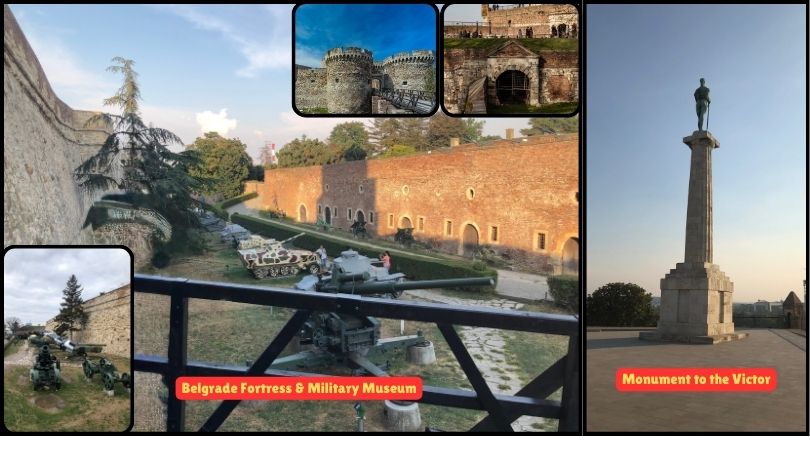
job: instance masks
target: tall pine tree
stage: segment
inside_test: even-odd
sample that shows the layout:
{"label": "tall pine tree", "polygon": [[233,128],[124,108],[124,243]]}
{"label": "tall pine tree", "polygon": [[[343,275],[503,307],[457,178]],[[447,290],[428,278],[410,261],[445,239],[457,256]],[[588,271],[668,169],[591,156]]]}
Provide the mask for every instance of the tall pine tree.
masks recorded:
{"label": "tall pine tree", "polygon": [[66,288],[63,291],[63,301],[60,305],[60,311],[55,320],[58,324],[58,328],[67,328],[70,332],[70,339],[73,340],[72,332],[77,331],[86,324],[88,317],[82,306],[84,302],[81,296],[83,289],[79,284],[75,275],[71,275],[67,282]]}

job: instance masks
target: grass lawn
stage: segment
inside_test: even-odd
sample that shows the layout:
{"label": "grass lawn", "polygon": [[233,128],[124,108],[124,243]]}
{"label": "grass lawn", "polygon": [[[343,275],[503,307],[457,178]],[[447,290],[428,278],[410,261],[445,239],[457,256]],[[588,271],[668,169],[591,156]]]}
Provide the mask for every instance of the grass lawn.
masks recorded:
{"label": "grass lawn", "polygon": [[525,105],[502,105],[498,106],[494,105],[487,105],[488,113],[503,114],[517,114],[528,113],[551,114],[570,114],[577,110],[579,103],[577,102],[562,102],[537,106]]}
{"label": "grass lawn", "polygon": [[548,51],[579,51],[579,41],[575,39],[547,38],[525,38],[521,39],[509,38],[474,38],[470,39],[450,38],[444,38],[444,49],[463,48],[470,48],[493,49],[512,39],[533,52]]}

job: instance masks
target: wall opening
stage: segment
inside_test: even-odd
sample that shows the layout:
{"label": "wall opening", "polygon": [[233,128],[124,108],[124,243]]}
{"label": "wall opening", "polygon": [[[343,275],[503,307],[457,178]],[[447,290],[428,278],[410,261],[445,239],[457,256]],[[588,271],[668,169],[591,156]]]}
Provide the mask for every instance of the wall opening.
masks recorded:
{"label": "wall opening", "polygon": [[305,206],[306,205],[301,204],[299,207],[298,216],[298,221],[301,222],[307,222],[307,210]]}
{"label": "wall opening", "polygon": [[362,210],[357,210],[356,215],[356,221],[361,223],[365,222],[365,218],[364,214]]}
{"label": "wall opening", "polygon": [[579,243],[577,238],[572,237],[565,242],[562,253],[562,270],[563,274],[578,274],[579,250]]}
{"label": "wall opening", "polygon": [[331,225],[332,222],[331,211],[330,207],[326,206],[324,210],[324,219],[325,223]]}
{"label": "wall opening", "polygon": [[413,228],[412,222],[410,218],[406,216],[403,216],[400,221],[400,228]]}
{"label": "wall opening", "polygon": [[501,104],[526,104],[529,99],[529,84],[528,77],[523,72],[515,70],[508,70],[501,74],[496,81],[496,94]]}
{"label": "wall opening", "polygon": [[479,244],[479,238],[478,231],[472,224],[467,224],[463,230],[462,239],[462,250],[461,254],[466,257],[472,257],[477,249]]}

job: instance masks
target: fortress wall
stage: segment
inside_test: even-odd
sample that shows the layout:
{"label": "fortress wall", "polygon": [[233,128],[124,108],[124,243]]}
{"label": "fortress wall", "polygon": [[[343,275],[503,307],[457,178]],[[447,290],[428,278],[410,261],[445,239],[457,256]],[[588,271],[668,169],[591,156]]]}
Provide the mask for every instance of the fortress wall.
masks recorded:
{"label": "fortress wall", "polygon": [[295,88],[295,104],[298,109],[302,111],[306,109],[327,108],[326,85],[326,69],[301,69],[296,71]]}

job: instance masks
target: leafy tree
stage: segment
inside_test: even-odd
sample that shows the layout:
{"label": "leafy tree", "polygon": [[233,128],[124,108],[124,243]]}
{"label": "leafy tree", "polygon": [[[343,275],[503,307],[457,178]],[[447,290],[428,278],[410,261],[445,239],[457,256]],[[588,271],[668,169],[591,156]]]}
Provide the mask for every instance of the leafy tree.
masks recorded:
{"label": "leafy tree", "polygon": [[72,332],[80,329],[79,327],[85,326],[88,318],[87,314],[82,307],[84,302],[81,296],[83,289],[79,284],[75,275],[71,275],[67,282],[66,287],[63,291],[63,301],[60,305],[60,311],[55,320],[58,327],[66,327],[70,332],[70,339],[73,339]]}
{"label": "leafy tree", "polygon": [[176,153],[168,149],[169,145],[182,145],[180,138],[168,130],[145,125],[140,115],[139,102],[141,97],[133,60],[116,57],[108,70],[123,75],[125,81],[113,96],[104,100],[104,105],[120,108],[121,114],[98,113],[88,120],[85,126],[102,126],[111,128],[112,132],[97,153],[78,166],[74,174],[81,187],[89,193],[112,190],[120,190],[129,194],[135,206],[153,209],[165,217],[173,225],[172,241],[180,240],[186,237],[184,230],[199,226],[198,218],[191,209],[200,204],[192,196],[192,192],[200,191],[202,182],[189,174],[189,168],[198,163],[194,154],[187,151]]}
{"label": "leafy tree", "polygon": [[577,133],[579,129],[579,115],[568,118],[546,118],[536,117],[529,119],[529,124],[530,128],[522,129],[521,132],[524,136],[529,136],[547,134]]}
{"label": "leafy tree", "polygon": [[347,122],[336,125],[332,130],[328,139],[329,144],[336,146],[342,152],[354,146],[364,149],[369,148],[369,135],[362,122]]}
{"label": "leafy tree", "polygon": [[449,146],[450,138],[456,138],[463,139],[467,130],[467,125],[462,119],[458,118],[450,117],[440,111],[429,118],[427,124],[426,137],[427,143],[429,148],[445,147]]}
{"label": "leafy tree", "polygon": [[408,155],[417,153],[417,151],[414,147],[405,145],[396,144],[390,148],[392,149],[384,153],[380,156],[382,158],[395,157]]}
{"label": "leafy tree", "polygon": [[464,119],[465,129],[462,138],[464,142],[479,142],[485,139],[483,135],[483,127],[485,122],[481,120],[477,120],[473,118]]}
{"label": "leafy tree", "polygon": [[265,169],[265,165],[251,165],[248,176],[248,180],[260,181],[264,180]]}
{"label": "leafy tree", "polygon": [[655,315],[652,305],[652,295],[636,284],[630,283],[610,283],[599,288],[586,298],[586,316],[587,324],[593,326],[655,326]]}
{"label": "leafy tree", "polygon": [[20,318],[11,316],[5,319],[4,323],[6,328],[8,328],[11,333],[15,333],[22,325],[22,322]]}
{"label": "leafy tree", "polygon": [[300,138],[297,138],[283,146],[278,153],[279,167],[298,167],[327,164],[337,162],[341,155],[325,143],[317,139],[309,139],[305,135]]}
{"label": "leafy tree", "polygon": [[358,145],[354,144],[342,152],[341,159],[345,161],[353,161],[362,160],[366,159],[367,155],[366,150]]}
{"label": "leafy tree", "polygon": [[248,177],[252,161],[246,150],[246,146],[238,138],[228,139],[221,136],[215,132],[208,132],[203,137],[199,137],[186,149],[191,152],[195,152],[200,164],[190,167],[190,175],[197,178],[208,181],[202,187],[201,193],[222,198],[231,198],[242,194],[243,183]]}
{"label": "leafy tree", "polygon": [[426,120],[422,118],[404,118],[400,119],[395,119],[401,123],[401,127],[399,135],[395,139],[395,144],[405,145],[414,147],[419,151],[425,151],[429,149],[429,145],[426,127]]}
{"label": "leafy tree", "polygon": [[375,153],[381,153],[387,151],[396,143],[402,129],[401,123],[395,118],[374,118],[370,129],[369,136],[370,141],[375,149]]}

